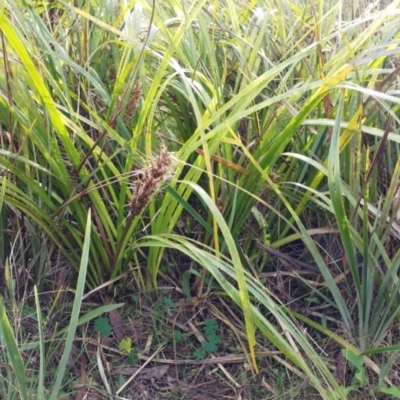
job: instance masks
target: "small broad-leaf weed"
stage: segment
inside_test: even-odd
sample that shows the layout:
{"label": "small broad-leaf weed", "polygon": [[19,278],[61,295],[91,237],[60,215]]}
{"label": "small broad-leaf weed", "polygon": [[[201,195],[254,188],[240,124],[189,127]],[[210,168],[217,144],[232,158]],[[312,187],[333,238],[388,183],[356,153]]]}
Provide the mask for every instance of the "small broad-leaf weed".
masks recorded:
{"label": "small broad-leaf weed", "polygon": [[196,349],[193,353],[193,356],[197,359],[195,360],[200,360],[204,359],[207,354],[218,351],[221,340],[220,336],[217,333],[218,327],[217,320],[208,318],[204,322],[203,327],[203,331],[206,335],[206,339],[201,344],[201,348]]}
{"label": "small broad-leaf weed", "polygon": [[209,318],[205,320],[203,325],[203,329],[206,335],[209,336],[215,334],[217,334],[216,333],[218,329],[218,325],[215,319],[213,319]]}
{"label": "small broad-leaf weed", "polygon": [[100,333],[100,335],[105,336],[107,336],[112,333],[113,329],[111,325],[109,323],[109,319],[106,317],[100,317],[94,320],[94,330],[96,333]]}
{"label": "small broad-leaf weed", "polygon": [[[347,394],[355,390],[359,390],[368,386],[368,379],[366,374],[366,370],[364,364],[364,360],[362,356],[354,354],[351,350],[343,349],[342,352],[343,355],[354,370],[354,375],[350,386],[346,387]],[[388,387],[384,384],[380,384],[382,385],[370,387],[377,393],[383,393],[393,396],[391,398],[400,399],[400,391],[397,387],[393,386]]]}
{"label": "small broad-leaf weed", "polygon": [[184,336],[183,333],[178,330],[174,330],[174,341],[177,343],[179,343],[183,341],[184,340]]}
{"label": "small broad-leaf weed", "polygon": [[137,363],[139,359],[139,351],[137,347],[132,347],[132,348],[129,355],[128,360],[129,365],[132,365],[130,366],[137,364]]}
{"label": "small broad-leaf weed", "polygon": [[118,349],[122,352],[129,355],[131,353],[132,345],[132,339],[128,337],[126,337],[121,340],[119,344]]}
{"label": "small broad-leaf weed", "polygon": [[166,296],[166,297],[163,298],[163,301],[164,305],[165,305],[170,308],[175,308],[176,306],[174,302],[171,298]]}

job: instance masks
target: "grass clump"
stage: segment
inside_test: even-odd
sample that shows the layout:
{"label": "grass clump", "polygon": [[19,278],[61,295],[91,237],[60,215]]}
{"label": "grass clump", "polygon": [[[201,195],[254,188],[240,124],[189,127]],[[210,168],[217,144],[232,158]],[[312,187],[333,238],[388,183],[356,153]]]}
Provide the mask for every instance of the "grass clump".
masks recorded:
{"label": "grass clump", "polygon": [[[4,283],[1,293],[1,366],[0,396],[9,399],[34,397],[55,399],[61,392],[78,394],[80,388],[67,376],[70,372],[92,396],[133,396],[132,376],[154,383],[134,386],[143,397],[154,398],[162,392],[158,379],[168,394],[191,398],[205,394],[195,385],[221,385],[220,398],[237,395],[243,388],[251,398],[250,381],[273,366],[273,378],[257,382],[262,397],[299,396],[306,389],[325,399],[396,397],[400,306],[398,270],[400,265],[398,212],[399,152],[399,33],[400,5],[398,1],[358,2],[306,1],[283,2],[183,1],[93,2],[34,3],[6,0],[0,7],[0,265]],[[162,360],[174,361],[175,372],[153,369]],[[123,301],[141,323],[137,324],[119,310]],[[164,311],[156,310],[154,293],[162,294]],[[118,377],[113,375],[108,363],[120,364]],[[46,359],[46,353],[61,360],[57,366]],[[137,370],[126,370],[123,364],[137,364]],[[79,359],[79,368],[72,367],[70,357]],[[183,379],[185,372],[192,378],[192,385]],[[208,365],[218,365],[218,374]]]}

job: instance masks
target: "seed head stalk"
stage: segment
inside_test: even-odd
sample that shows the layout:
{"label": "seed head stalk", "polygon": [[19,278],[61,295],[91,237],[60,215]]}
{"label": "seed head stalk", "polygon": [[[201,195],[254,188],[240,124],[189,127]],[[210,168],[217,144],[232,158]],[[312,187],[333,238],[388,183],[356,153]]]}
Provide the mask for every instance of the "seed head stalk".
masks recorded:
{"label": "seed head stalk", "polygon": [[166,147],[162,147],[159,154],[151,158],[148,165],[143,170],[140,174],[140,178],[134,181],[132,185],[134,193],[133,197],[129,205],[129,213],[126,220],[124,229],[119,242],[112,268],[112,275],[111,279],[117,275],[129,238],[129,233],[134,221],[143,211],[150,202],[155,193],[159,190],[163,182],[167,180],[170,174],[169,174],[173,161],[171,154],[167,151]]}

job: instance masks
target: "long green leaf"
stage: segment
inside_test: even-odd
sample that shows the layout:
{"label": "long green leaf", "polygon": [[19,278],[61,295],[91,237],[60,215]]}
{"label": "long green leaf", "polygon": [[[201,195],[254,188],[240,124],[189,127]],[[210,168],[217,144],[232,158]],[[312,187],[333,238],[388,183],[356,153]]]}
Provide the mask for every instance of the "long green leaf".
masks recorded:
{"label": "long green leaf", "polygon": [[84,241],[77,285],[70,322],[69,321],[68,331],[63,354],[56,372],[56,380],[51,393],[50,400],[56,400],[61,389],[62,383],[65,378],[65,372],[72,347],[79,318],[79,317],[85,285],[89,253],[90,247],[91,225],[91,212],[89,208]]}
{"label": "long green leaf", "polygon": [[7,354],[9,358],[17,380],[19,387],[20,392],[23,399],[28,399],[27,384],[25,369],[18,346],[8,319],[6,313],[1,297],[0,298],[0,326],[1,330],[0,335],[0,341],[4,342],[7,350]]}
{"label": "long green leaf", "polygon": [[37,319],[39,338],[39,346],[40,356],[39,371],[38,382],[37,395],[37,399],[44,399],[44,387],[45,365],[46,355],[45,351],[44,338],[42,322],[40,303],[36,285],[34,288],[34,294],[36,307]]}
{"label": "long green leaf", "polygon": [[255,357],[255,347],[256,343],[254,327],[253,315],[251,311],[251,307],[247,284],[245,277],[244,268],[242,264],[240,256],[233,237],[227,223],[226,222],[215,204],[204,190],[197,185],[191,182],[181,182],[192,187],[195,192],[197,192],[212,214],[215,219],[225,241],[236,272],[240,299],[245,321],[247,336],[252,360],[255,371],[258,371],[258,369]]}

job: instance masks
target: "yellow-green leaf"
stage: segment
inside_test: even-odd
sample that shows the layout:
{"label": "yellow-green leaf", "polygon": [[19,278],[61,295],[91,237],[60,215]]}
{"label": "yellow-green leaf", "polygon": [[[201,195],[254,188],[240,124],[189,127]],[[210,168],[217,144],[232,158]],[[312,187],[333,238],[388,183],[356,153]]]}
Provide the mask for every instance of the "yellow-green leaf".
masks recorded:
{"label": "yellow-green leaf", "polygon": [[118,349],[122,352],[129,355],[131,351],[132,345],[132,339],[128,337],[123,339],[122,339],[119,344]]}

